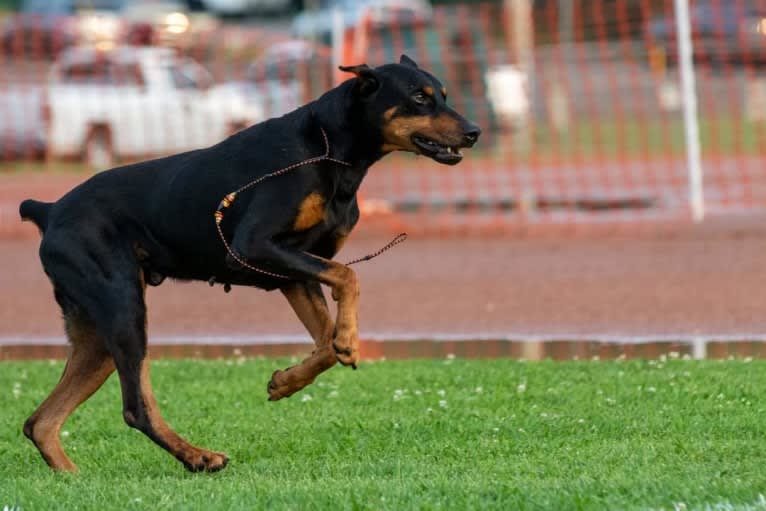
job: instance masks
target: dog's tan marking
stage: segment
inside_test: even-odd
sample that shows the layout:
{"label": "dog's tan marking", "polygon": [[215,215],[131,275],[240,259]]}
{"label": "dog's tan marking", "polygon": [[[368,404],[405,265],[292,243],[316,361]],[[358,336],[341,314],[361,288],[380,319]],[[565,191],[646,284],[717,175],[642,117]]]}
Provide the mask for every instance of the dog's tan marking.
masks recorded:
{"label": "dog's tan marking", "polygon": [[284,370],[279,370],[274,372],[268,385],[269,401],[275,401],[290,396],[314,382],[315,378],[320,374],[335,365],[338,361],[338,357],[336,352],[332,346],[328,344],[322,347],[315,349],[310,356],[297,365]]}
{"label": "dog's tan marking", "polygon": [[304,199],[299,208],[299,211],[293,226],[294,230],[299,231],[307,230],[321,222],[324,219],[325,211],[324,205],[326,200],[317,192],[313,192]]}
{"label": "dog's tan marking", "polygon": [[435,132],[443,135],[444,136],[455,137],[455,139],[459,141],[462,137],[462,132],[459,121],[453,117],[446,114],[441,114],[433,118],[432,125]]}
{"label": "dog's tan marking", "polygon": [[358,360],[359,352],[358,325],[358,307],[359,285],[356,273],[347,266],[327,260],[330,268],[318,274],[321,282],[331,286],[333,299],[338,302],[335,330],[335,338],[333,342],[338,360],[345,365],[355,365]]}
{"label": "dog's tan marking", "polygon": [[440,91],[442,95],[446,100],[447,97],[447,91],[446,87],[441,87]]}
{"label": "dog's tan marking", "polygon": [[459,145],[462,135],[459,122],[451,116],[445,114],[441,114],[435,117],[425,115],[417,116],[394,116],[395,107],[385,112],[384,117],[386,121],[383,128],[383,135],[384,143],[382,149],[384,153],[400,150],[416,152],[418,151],[411,139],[414,134],[425,136],[446,145]]}
{"label": "dog's tan marking", "polygon": [[434,95],[434,88],[431,86],[426,86],[422,89],[424,93],[430,97],[433,97]]}
{"label": "dog's tan marking", "polygon": [[313,382],[318,375],[331,367],[337,362],[336,353],[331,345],[334,326],[327,304],[319,284],[312,282],[295,282],[281,289],[291,306],[315,342],[317,349],[307,358],[297,365],[284,370],[274,372],[268,386],[269,399],[274,401],[291,395]]}
{"label": "dog's tan marking", "polygon": [[327,304],[319,284],[311,282],[293,282],[280,289],[318,347],[330,343],[334,326]]}
{"label": "dog's tan marking", "polygon": [[140,386],[141,396],[149,422],[154,433],[164,445],[170,453],[187,465],[197,470],[213,471],[223,468],[228,461],[225,455],[199,448],[189,443],[170,428],[161,416],[151,387],[148,360],[144,359],[141,364],[140,377]]}
{"label": "dog's tan marking", "polygon": [[72,346],[72,350],[69,356],[61,379],[49,396],[26,422],[24,428],[24,433],[34,443],[49,466],[55,470],[74,472],[77,468],[64,452],[59,437],[60,430],[65,421],[77,407],[99,389],[114,370],[113,360],[108,355],[92,327],[84,322],[66,318],[66,332]]}

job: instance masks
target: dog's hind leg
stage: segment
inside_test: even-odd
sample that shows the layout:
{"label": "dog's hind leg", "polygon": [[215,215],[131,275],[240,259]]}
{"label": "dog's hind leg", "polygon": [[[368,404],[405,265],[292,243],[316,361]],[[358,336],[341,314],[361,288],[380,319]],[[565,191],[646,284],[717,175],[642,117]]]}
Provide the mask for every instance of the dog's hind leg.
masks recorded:
{"label": "dog's hind leg", "polygon": [[274,401],[291,395],[312,383],[317,376],[334,365],[337,361],[336,353],[332,345],[334,326],[326,301],[319,283],[311,281],[291,283],[281,289],[290,304],[298,317],[304,325],[315,342],[316,348],[310,356],[297,365],[284,370],[275,371],[268,385],[269,400]]}
{"label": "dog's hind leg", "polygon": [[23,433],[34,443],[49,466],[56,470],[75,472],[76,467],[64,452],[60,442],[59,433],[61,427],[71,413],[83,402],[99,389],[114,369],[113,361],[105,349],[102,340],[98,338],[92,324],[81,318],[70,317],[66,317],[66,331],[71,343],[71,351],[62,377],[50,395],[24,424]]}
{"label": "dog's hind leg", "polygon": [[173,455],[191,471],[216,471],[225,467],[229,459],[223,454],[200,448],[189,443],[170,428],[161,416],[151,387],[147,354],[146,323],[146,310],[144,298],[145,286],[143,272],[136,267],[132,282],[125,282],[111,288],[123,290],[117,294],[113,293],[108,301],[112,309],[107,317],[111,327],[106,343],[112,356],[120,378],[123,401],[123,417],[128,425],[141,431],[157,444]]}

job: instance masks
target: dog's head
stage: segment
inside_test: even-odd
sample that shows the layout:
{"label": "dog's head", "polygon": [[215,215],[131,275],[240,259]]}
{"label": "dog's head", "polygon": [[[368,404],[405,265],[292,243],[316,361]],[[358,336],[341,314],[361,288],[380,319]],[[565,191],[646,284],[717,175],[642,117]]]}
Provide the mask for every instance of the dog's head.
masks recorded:
{"label": "dog's head", "polygon": [[341,66],[340,70],[356,74],[354,92],[364,105],[366,120],[380,130],[383,154],[399,150],[425,155],[440,163],[454,165],[462,160],[460,149],[474,146],[481,132],[480,128],[464,118],[447,105],[447,90],[433,75],[419,68],[415,62],[403,54],[399,63],[370,68],[365,64],[354,66]]}

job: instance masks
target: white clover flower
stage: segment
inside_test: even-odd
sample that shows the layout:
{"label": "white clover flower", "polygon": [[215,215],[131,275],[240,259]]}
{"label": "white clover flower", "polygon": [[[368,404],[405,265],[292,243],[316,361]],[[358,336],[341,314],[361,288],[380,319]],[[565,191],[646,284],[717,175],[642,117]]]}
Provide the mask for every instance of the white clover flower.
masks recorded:
{"label": "white clover flower", "polygon": [[442,397],[444,397],[446,395],[446,391],[443,389],[439,389],[437,392],[438,395]]}
{"label": "white clover flower", "polygon": [[475,392],[478,394],[484,393],[483,392],[483,387],[481,386],[479,386],[475,388]]}
{"label": "white clover flower", "polygon": [[313,399],[311,395],[307,394],[304,394],[301,399],[302,402],[307,402],[312,400]]}
{"label": "white clover flower", "polygon": [[439,406],[442,408],[447,408],[447,401],[445,400],[440,400],[439,402]]}
{"label": "white clover flower", "polygon": [[337,390],[332,390],[328,395],[328,397],[332,398],[336,398],[339,394]]}
{"label": "white clover flower", "polygon": [[517,385],[517,393],[521,394],[525,392],[527,388],[527,386],[526,382],[522,382]]}
{"label": "white clover flower", "polygon": [[449,353],[446,355],[446,359],[449,360],[454,360],[456,357],[457,356],[453,353]]}

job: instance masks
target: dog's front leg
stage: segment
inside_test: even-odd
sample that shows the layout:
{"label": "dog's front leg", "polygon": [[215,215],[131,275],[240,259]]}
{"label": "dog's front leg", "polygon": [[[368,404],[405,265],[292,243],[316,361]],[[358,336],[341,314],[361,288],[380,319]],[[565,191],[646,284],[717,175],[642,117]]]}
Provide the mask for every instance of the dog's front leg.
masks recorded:
{"label": "dog's front leg", "polygon": [[334,326],[320,283],[311,281],[291,282],[280,289],[315,342],[316,348],[311,355],[300,363],[285,370],[279,370],[274,372],[268,386],[269,400],[274,401],[291,395],[312,383],[317,376],[334,365],[337,361],[335,351],[332,345]]}
{"label": "dog's front leg", "polygon": [[[252,267],[260,269],[285,276],[287,281],[312,281],[327,285],[331,288],[333,298],[338,302],[337,315],[332,344],[337,360],[342,364],[355,367],[359,357],[357,306],[359,291],[358,279],[354,271],[344,265],[331,260],[285,247],[270,240],[259,239],[254,241],[250,234],[241,236],[236,235],[232,243],[232,249],[241,256],[246,255],[246,263]],[[227,261],[233,267],[241,267],[241,262],[229,255]]]}

